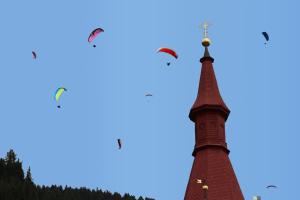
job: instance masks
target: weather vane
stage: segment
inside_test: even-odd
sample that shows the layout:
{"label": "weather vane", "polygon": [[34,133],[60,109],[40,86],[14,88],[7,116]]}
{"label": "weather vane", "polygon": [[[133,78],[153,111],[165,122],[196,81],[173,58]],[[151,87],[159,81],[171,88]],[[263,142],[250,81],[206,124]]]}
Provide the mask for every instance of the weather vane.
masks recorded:
{"label": "weather vane", "polygon": [[205,21],[202,25],[203,30],[203,34],[202,45],[206,47],[210,45],[211,42],[209,38],[208,37],[208,27],[211,25],[206,22]]}

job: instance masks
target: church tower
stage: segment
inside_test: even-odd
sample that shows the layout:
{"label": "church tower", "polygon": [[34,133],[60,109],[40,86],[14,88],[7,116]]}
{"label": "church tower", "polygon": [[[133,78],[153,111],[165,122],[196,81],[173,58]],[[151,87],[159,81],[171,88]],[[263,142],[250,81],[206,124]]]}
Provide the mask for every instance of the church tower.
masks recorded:
{"label": "church tower", "polygon": [[209,55],[208,47],[210,44],[210,40],[207,35],[207,29],[208,25],[205,22],[204,27],[204,37],[201,44],[205,47],[204,55],[200,60],[202,66],[197,97],[189,113],[189,117],[195,124],[195,144],[193,152],[194,160],[185,194],[184,200],[244,200],[238,181],[236,177],[228,155],[230,151],[227,148],[225,133],[225,123],[229,115],[230,111],[224,102],[219,91],[213,67],[214,59]]}

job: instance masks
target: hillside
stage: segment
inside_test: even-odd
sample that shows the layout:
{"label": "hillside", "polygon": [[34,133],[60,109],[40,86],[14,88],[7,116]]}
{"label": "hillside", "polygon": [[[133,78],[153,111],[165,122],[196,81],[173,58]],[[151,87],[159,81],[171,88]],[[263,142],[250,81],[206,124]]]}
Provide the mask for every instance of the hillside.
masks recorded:
{"label": "hillside", "polygon": [[49,186],[44,186],[36,185],[33,181],[31,171],[29,166],[25,176],[22,167],[22,163],[17,157],[14,151],[10,150],[7,154],[5,158],[0,158],[0,199],[3,200],[153,200],[155,199],[144,197],[146,198],[140,197],[136,198],[136,197],[127,193],[126,192],[123,196],[116,192],[112,193],[108,191],[103,191],[100,189],[90,189],[83,187],[77,188],[73,188],[66,186],[64,187],[55,185]]}

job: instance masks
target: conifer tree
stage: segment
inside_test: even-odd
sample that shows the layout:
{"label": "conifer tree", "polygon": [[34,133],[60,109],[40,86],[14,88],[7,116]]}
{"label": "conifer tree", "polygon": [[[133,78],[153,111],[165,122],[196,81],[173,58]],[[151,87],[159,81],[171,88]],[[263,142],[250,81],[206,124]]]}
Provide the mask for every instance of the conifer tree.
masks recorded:
{"label": "conifer tree", "polygon": [[33,183],[33,179],[32,178],[30,166],[29,167],[26,174],[25,181],[29,183]]}
{"label": "conifer tree", "polygon": [[7,151],[6,160],[6,162],[9,163],[14,163],[16,160],[16,155],[12,149],[10,149],[8,153]]}

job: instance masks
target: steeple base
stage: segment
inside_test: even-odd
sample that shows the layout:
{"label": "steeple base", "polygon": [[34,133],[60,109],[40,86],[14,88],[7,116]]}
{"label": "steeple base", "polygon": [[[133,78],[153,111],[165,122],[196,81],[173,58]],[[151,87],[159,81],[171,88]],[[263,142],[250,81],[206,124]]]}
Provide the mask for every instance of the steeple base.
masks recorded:
{"label": "steeple base", "polygon": [[[205,148],[196,153],[189,180],[187,188],[185,195],[184,200],[244,200],[244,198],[240,188],[229,158],[227,152],[218,148]],[[208,186],[208,190],[204,190],[202,187],[204,184]],[[197,183],[197,179],[202,180],[202,183]],[[225,148],[221,147],[223,149]]]}

